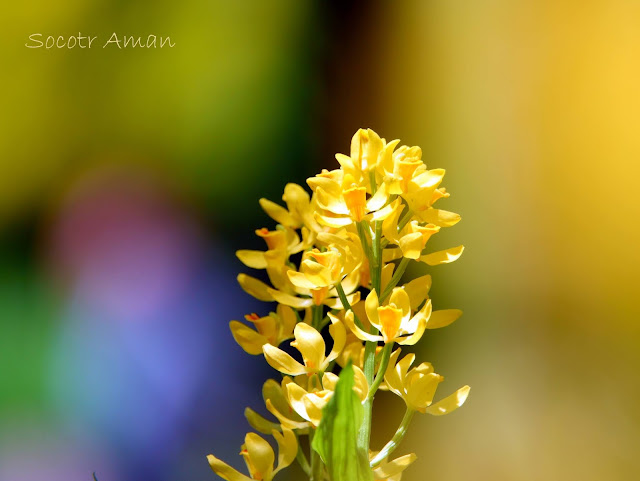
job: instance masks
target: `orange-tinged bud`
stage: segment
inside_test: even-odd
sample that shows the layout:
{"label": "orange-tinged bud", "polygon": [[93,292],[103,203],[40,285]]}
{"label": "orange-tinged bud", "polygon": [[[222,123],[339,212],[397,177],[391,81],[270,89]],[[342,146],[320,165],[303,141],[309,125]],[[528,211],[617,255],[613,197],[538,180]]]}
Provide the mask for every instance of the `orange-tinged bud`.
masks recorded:
{"label": "orange-tinged bud", "polygon": [[256,234],[264,239],[267,245],[269,250],[286,249],[287,247],[287,240],[285,231],[279,230],[270,231],[266,228],[262,228],[255,231]]}

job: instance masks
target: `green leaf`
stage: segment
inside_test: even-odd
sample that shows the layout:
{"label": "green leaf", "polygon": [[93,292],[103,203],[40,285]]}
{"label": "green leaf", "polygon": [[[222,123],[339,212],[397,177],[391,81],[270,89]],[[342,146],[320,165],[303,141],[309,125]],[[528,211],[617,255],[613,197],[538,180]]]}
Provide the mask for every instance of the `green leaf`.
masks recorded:
{"label": "green leaf", "polygon": [[373,481],[373,473],[369,466],[368,453],[363,449],[358,448],[357,443],[358,432],[363,421],[364,411],[359,398],[353,389],[354,385],[354,372],[350,361],[340,374],[338,382],[333,396],[324,408],[321,422],[317,429],[313,439],[312,447],[321,457],[327,468],[331,481]]}

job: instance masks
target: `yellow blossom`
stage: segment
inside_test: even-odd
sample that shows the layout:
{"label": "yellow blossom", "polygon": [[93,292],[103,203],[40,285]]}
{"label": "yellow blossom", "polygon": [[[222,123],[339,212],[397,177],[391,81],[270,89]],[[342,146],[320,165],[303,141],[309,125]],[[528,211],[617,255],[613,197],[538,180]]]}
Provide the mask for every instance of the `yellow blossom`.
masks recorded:
{"label": "yellow blossom", "polygon": [[392,155],[388,155],[382,158],[378,168],[378,170],[385,184],[389,185],[389,192],[392,194],[403,194],[407,192],[409,188],[409,183],[418,175],[426,170],[426,166],[421,158],[422,154],[422,150],[418,147],[400,146]]}
{"label": "yellow blossom", "polygon": [[298,449],[297,437],[290,429],[283,428],[281,433],[275,430],[272,433],[278,445],[278,463],[274,470],[275,456],[273,450],[268,442],[255,433],[248,433],[240,453],[244,458],[251,477],[245,476],[224,462],[212,455],[207,456],[211,468],[220,477],[228,481],[245,481],[249,480],[271,481],[278,472],[291,464],[295,459]]}
{"label": "yellow blossom", "polygon": [[296,315],[292,308],[282,305],[278,305],[276,313],[270,313],[268,316],[260,317],[255,313],[244,316],[246,320],[254,324],[255,330],[237,321],[231,321],[230,326],[233,336],[236,341],[247,353],[254,355],[262,354],[262,345],[267,344],[277,346],[285,340],[293,337],[293,330],[297,320]]}
{"label": "yellow blossom", "polygon": [[299,272],[291,270],[287,273],[290,280],[296,287],[311,290],[322,288],[331,287],[340,282],[346,276],[354,272],[362,264],[363,255],[360,243],[356,235],[343,231],[340,235],[325,233],[319,234],[317,241],[327,246],[322,250],[315,248],[304,253]]}
{"label": "yellow blossom", "polygon": [[351,176],[365,187],[369,182],[369,172],[375,172],[378,164],[383,156],[390,155],[399,141],[397,140],[387,144],[385,140],[379,137],[377,133],[370,129],[359,129],[353,136],[351,141],[350,156],[339,154],[335,156],[341,167],[341,171]]}
{"label": "yellow blossom", "polygon": [[294,229],[283,227],[271,231],[266,228],[262,228],[255,231],[258,236],[264,239],[268,247],[268,251],[246,250],[238,250],[236,253],[237,257],[247,266],[256,269],[267,269],[269,264],[268,255],[275,256],[274,252],[278,252],[286,258],[296,253],[301,251],[304,247]]}
{"label": "yellow blossom", "polygon": [[347,312],[345,316],[345,323],[359,339],[375,342],[381,341],[385,343],[394,342],[406,345],[413,345],[420,339],[426,328],[431,312],[431,301],[427,300],[423,308],[412,317],[411,301],[404,288],[394,288],[388,303],[383,306],[379,306],[378,297],[375,290],[371,291],[367,297],[365,305],[368,320],[382,335],[380,336],[368,333],[359,328],[355,323],[354,316],[352,311]]}
{"label": "yellow blossom", "polygon": [[[332,373],[327,372],[322,374],[321,384],[316,380],[317,376],[312,376],[309,380],[307,389],[297,383],[290,380],[286,383],[286,394],[288,402],[295,412],[301,417],[307,420],[315,427],[319,426],[322,416],[322,410],[333,395],[338,381],[338,376]],[[366,398],[368,390],[368,385],[364,374],[362,370],[354,365],[354,371],[355,383],[354,390],[362,402]]]}
{"label": "yellow blossom", "polygon": [[400,348],[392,354],[385,376],[385,381],[388,389],[402,398],[405,402],[408,408],[423,413],[435,415],[443,415],[452,412],[464,403],[470,390],[470,386],[464,386],[449,396],[434,404],[432,402],[438,385],[444,378],[434,372],[431,363],[424,362],[412,369],[408,370],[415,359],[415,354],[411,353],[396,363],[400,353]]}
{"label": "yellow blossom", "polygon": [[337,358],[345,345],[346,337],[346,331],[342,323],[337,318],[332,318],[332,323],[329,327],[330,334],[333,339],[333,346],[329,355],[325,355],[326,347],[323,337],[315,328],[304,323],[299,323],[295,326],[294,333],[295,340],[290,343],[301,353],[304,365],[300,363],[288,354],[277,347],[267,344],[263,345],[263,353],[268,363],[275,369],[287,375],[296,376],[303,374],[311,374],[324,371],[332,360]]}
{"label": "yellow blossom", "polygon": [[[386,458],[382,461],[378,467],[373,470],[374,478],[377,481],[400,481],[404,470],[417,459],[416,454],[412,453],[397,458],[394,460],[389,462]],[[371,453],[371,458],[374,458],[377,452]]]}
{"label": "yellow blossom", "polygon": [[318,185],[315,190],[319,207],[325,210],[326,214],[316,213],[315,218],[320,224],[334,228],[341,228],[363,220],[373,221],[385,219],[392,211],[391,207],[384,208],[389,198],[386,188],[382,185],[375,194],[367,198],[367,192],[365,187],[357,183],[351,175],[345,175],[340,183],[335,180],[326,179],[322,186]]}

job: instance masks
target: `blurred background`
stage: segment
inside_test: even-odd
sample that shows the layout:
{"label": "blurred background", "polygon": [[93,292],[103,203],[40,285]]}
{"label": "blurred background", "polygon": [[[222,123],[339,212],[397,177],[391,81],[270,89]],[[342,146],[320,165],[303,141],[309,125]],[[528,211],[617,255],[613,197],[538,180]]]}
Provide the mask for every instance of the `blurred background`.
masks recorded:
{"label": "blurred background", "polygon": [[[441,207],[461,213],[464,221],[433,239],[434,247],[466,244],[465,255],[455,264],[431,268],[435,308],[462,308],[466,314],[451,327],[430,332],[419,353],[446,377],[438,397],[469,383],[473,390],[464,408],[445,418],[418,417],[399,453],[416,451],[419,459],[403,478],[408,481],[430,480],[628,480],[640,477],[640,413],[638,409],[640,356],[638,287],[640,219],[640,3],[628,0],[542,0],[313,2],[278,0],[269,2],[69,0],[55,3],[38,0],[6,4],[0,17],[0,337],[0,481],[88,481],[95,470],[100,481],[196,481],[214,479],[204,456],[212,452],[239,468],[238,451],[248,427],[241,412],[246,405],[261,409],[260,385],[271,373],[260,358],[247,356],[231,339],[227,321],[269,309],[243,293],[234,279],[244,269],[233,253],[238,247],[263,248],[253,229],[273,225],[257,206],[260,196],[279,201],[286,182],[301,182],[324,167],[335,168],[334,152],[348,152],[351,135],[360,127],[370,127],[386,138],[422,147],[427,166],[448,169],[444,184],[453,195]],[[115,31],[122,35],[171,35],[174,49],[26,49],[28,35],[97,35],[105,41]],[[374,441],[381,447],[393,432],[403,412],[399,400],[380,395]]]}

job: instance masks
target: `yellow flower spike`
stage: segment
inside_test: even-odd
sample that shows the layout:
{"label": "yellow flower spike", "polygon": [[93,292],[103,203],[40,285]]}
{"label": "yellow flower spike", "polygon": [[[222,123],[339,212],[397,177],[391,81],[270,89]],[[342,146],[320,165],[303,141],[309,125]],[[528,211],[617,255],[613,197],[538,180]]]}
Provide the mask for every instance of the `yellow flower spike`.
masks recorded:
{"label": "yellow flower spike", "polygon": [[[336,154],[341,168],[323,171],[307,180],[312,195],[296,184],[286,184],[282,198],[285,206],[261,198],[260,205],[279,225],[255,231],[266,243],[267,251],[239,250],[236,255],[248,267],[267,270],[268,283],[242,273],[237,279],[244,290],[260,300],[278,303],[277,312],[262,317],[252,314],[245,317],[247,323],[233,321],[229,324],[235,339],[250,355],[262,353],[269,364],[284,375],[281,383],[270,380],[263,387],[264,403],[279,425],[246,408],[245,416],[258,432],[273,435],[278,445],[278,455],[260,435],[248,434],[242,451],[251,477],[242,474],[210,455],[211,469],[229,481],[268,480],[298,457],[298,436],[311,435],[312,429],[320,426],[319,446],[335,446],[341,443],[340,432],[322,432],[323,409],[333,421],[341,418],[332,401],[330,410],[325,409],[340,383],[332,371],[334,360],[339,366],[353,365],[355,391],[361,403],[365,421],[357,440],[357,448],[344,459],[343,450],[317,458],[312,450],[309,465],[304,454],[298,458],[304,472],[314,479],[343,468],[352,473],[364,469],[357,454],[368,453],[373,399],[377,389],[390,390],[403,399],[408,408],[394,437],[369,462],[375,480],[400,481],[405,468],[415,460],[414,453],[388,462],[390,454],[402,440],[415,412],[443,415],[455,410],[466,401],[470,389],[467,385],[436,403],[433,398],[442,379],[428,362],[412,367],[416,355],[400,356],[400,348],[393,352],[393,344],[412,345],[419,341],[426,330],[447,326],[460,317],[461,310],[446,309],[433,312],[429,293],[432,278],[426,275],[397,286],[411,258],[432,266],[452,262],[462,255],[462,246],[431,253],[424,249],[433,234],[460,221],[460,215],[433,207],[433,203],[450,195],[441,184],[446,171],[426,168],[420,147],[400,146],[398,139],[388,143],[370,129],[360,129],[353,137],[349,156]],[[278,346],[290,338],[303,359],[289,355]],[[321,332],[327,322],[332,342],[330,352]],[[370,291],[361,301],[360,286]],[[305,309],[304,320],[296,311]],[[350,466],[352,460],[358,460],[357,466]]]}
{"label": "yellow flower spike", "polygon": [[397,458],[390,462],[383,460],[380,466],[373,470],[374,478],[377,481],[400,481],[403,471],[418,458],[414,453],[412,453]]}
{"label": "yellow flower spike", "polygon": [[454,262],[456,260],[463,254],[464,246],[460,245],[460,246],[455,247],[425,255],[420,257],[420,261],[432,266],[441,264]]}

